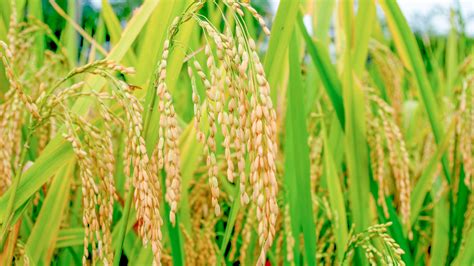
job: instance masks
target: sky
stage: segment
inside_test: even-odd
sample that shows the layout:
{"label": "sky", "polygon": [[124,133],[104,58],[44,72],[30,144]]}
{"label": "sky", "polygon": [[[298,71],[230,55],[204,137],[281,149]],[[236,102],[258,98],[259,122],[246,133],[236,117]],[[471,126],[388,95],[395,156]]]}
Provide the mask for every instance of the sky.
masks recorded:
{"label": "sky", "polygon": [[[474,0],[397,0],[398,3],[409,23],[414,28],[422,27],[419,29],[424,32],[428,30],[428,28],[438,34],[445,34],[450,30],[449,13],[450,8],[454,5],[455,1],[459,1],[461,8],[461,12],[466,20],[470,16],[470,20],[466,22],[466,30],[468,35],[474,36]],[[279,0],[270,0],[275,13],[278,6]],[[436,16],[428,16],[437,10],[441,10]],[[431,18],[429,25],[425,23],[428,17]],[[336,0],[340,2],[345,0]]]}
{"label": "sky", "polygon": [[[415,25],[418,19],[429,15],[435,8],[440,7],[445,11],[441,14],[431,21],[432,25],[438,33],[446,33],[449,29],[450,25],[449,20],[449,8],[454,5],[454,0],[398,0],[399,5],[411,25]],[[466,20],[466,29],[469,35],[474,36],[474,0],[459,0],[461,8],[461,12]]]}

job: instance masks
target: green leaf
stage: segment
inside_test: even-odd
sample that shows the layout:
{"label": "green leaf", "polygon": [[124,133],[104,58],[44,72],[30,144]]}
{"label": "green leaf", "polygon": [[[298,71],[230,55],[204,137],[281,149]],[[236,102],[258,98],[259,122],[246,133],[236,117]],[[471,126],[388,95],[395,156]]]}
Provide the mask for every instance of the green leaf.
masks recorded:
{"label": "green leaf", "polygon": [[[44,59],[45,41],[45,36],[43,32],[38,32],[35,37],[35,42],[34,49],[36,50],[36,54],[38,62],[37,63],[38,67],[42,66],[43,64]],[[43,12],[42,1],[40,0],[29,0],[28,3],[28,11],[29,15],[30,15],[41,21],[43,21]]]}
{"label": "green leaf", "polygon": [[57,237],[60,227],[63,215],[69,200],[70,192],[70,186],[72,179],[72,172],[74,164],[71,162],[67,162],[57,174],[50,185],[45,199],[40,212],[37,218],[27,242],[25,248],[30,257],[30,262],[34,264],[39,264],[40,260],[49,257],[48,253],[54,250],[55,238]]}
{"label": "green leaf", "polygon": [[[160,59],[164,41],[167,36],[168,28],[175,16],[179,15],[184,9],[187,1],[159,1],[158,5],[152,14],[141,37],[140,41],[138,45],[137,54],[138,58],[136,67],[137,73],[135,77],[133,77],[132,81],[137,83],[137,85],[145,87],[153,78],[154,69],[159,59]],[[160,25],[159,27],[155,25]]]}
{"label": "green leaf", "polygon": [[[115,14],[109,2],[105,0],[102,0],[102,4],[101,15],[104,21],[108,31],[110,35],[111,44],[116,45],[120,41],[122,32],[122,28],[119,20]],[[137,60],[135,55],[132,49],[129,49],[126,54],[124,60],[123,60],[125,65],[129,65],[133,66],[137,65]]]}
{"label": "green leaf", "polygon": [[[431,250],[431,256],[430,260],[432,265],[445,265],[448,256],[449,240],[449,232],[450,228],[449,224],[449,202],[446,193],[442,192],[443,188],[440,178],[437,183],[432,190],[432,195],[435,200],[434,210],[433,235]],[[442,194],[438,196],[441,192]]]}
{"label": "green leaf", "polygon": [[[350,42],[347,42],[344,50],[343,59],[343,71],[342,75],[343,85],[343,96],[345,116],[345,134],[344,139],[348,172],[349,194],[351,212],[356,231],[361,232],[370,226],[373,219],[373,213],[367,210],[371,203],[370,198],[370,190],[368,151],[365,133],[366,131],[365,127],[366,123],[365,104],[364,94],[360,85],[356,83],[356,79],[353,59],[351,55]],[[353,6],[348,2],[341,2],[342,8],[344,13],[343,18],[344,31],[346,35],[345,40],[352,40],[352,10]],[[366,47],[356,46],[357,49],[366,49]]]}
{"label": "green leaf", "polygon": [[310,180],[310,168],[308,140],[305,112],[300,111],[304,109],[304,95],[298,49],[298,44],[296,36],[296,32],[294,32],[290,44],[289,52],[290,72],[290,77],[288,87],[288,101],[286,119],[285,162],[285,181],[287,185],[289,200],[290,211],[292,223],[297,225],[297,228],[292,227],[294,239],[299,239],[300,227],[303,233],[306,258],[308,265],[315,265],[316,243],[316,238],[315,225],[312,212],[312,204]]}
{"label": "green leaf", "polygon": [[464,246],[460,251],[458,255],[454,261],[453,261],[452,265],[456,266],[467,265],[472,265],[474,262],[474,253],[472,250],[472,248],[474,244],[474,227],[471,227],[471,229],[467,231],[467,235],[465,236],[466,240],[465,241]]}
{"label": "green leaf", "polygon": [[[79,46],[78,48],[78,35],[71,24],[67,23],[64,30],[63,31],[64,37],[63,42],[64,41],[70,66],[74,67],[75,65],[76,67]],[[68,0],[68,8],[67,13],[69,17],[75,21],[77,20],[75,0]]]}
{"label": "green leaf", "polygon": [[[181,70],[183,66],[183,61],[188,50],[188,44],[192,33],[195,28],[196,24],[194,20],[190,20],[180,26],[177,36],[172,41],[175,43],[180,43],[170,53],[167,68],[167,78],[166,80],[167,86],[173,95],[177,86],[176,85],[180,76]],[[158,141],[159,123],[159,114],[157,106],[158,101],[154,101],[156,94],[156,88],[153,87],[155,79],[149,81],[150,82],[145,100],[145,107],[146,107],[144,116],[145,124],[145,130],[147,149],[148,153],[151,154],[152,149]],[[158,66],[159,61],[157,60],[155,65]],[[190,0],[186,0],[186,3],[190,3]]]}
{"label": "green leaf", "polygon": [[337,74],[335,67],[331,63],[329,53],[325,47],[318,41],[313,41],[305,28],[301,14],[299,14],[298,19],[298,25],[307,46],[308,52],[311,58],[313,63],[318,71],[321,80],[335,110],[340,123],[343,129],[345,125],[344,106],[342,98],[342,86]]}
{"label": "green leaf", "polygon": [[[413,33],[408,24],[395,0],[381,0],[379,2],[383,9],[391,32],[394,39],[397,50],[400,54],[406,66],[415,76],[417,84],[417,88],[420,94],[429,119],[434,136],[437,144],[440,144],[444,135],[443,128],[441,124],[440,107],[436,101],[430,84],[427,77],[426,68],[424,64]],[[449,166],[445,155],[443,155],[442,161],[444,174],[449,184],[451,179],[450,176]]]}
{"label": "green leaf", "polygon": [[276,100],[279,79],[282,75],[283,65],[286,60],[285,56],[291,37],[296,19],[300,1],[298,0],[281,0],[272,26],[268,50],[265,57],[264,64],[265,73],[266,73],[271,90],[272,101],[276,104],[277,98]]}
{"label": "green leaf", "polygon": [[219,265],[221,259],[224,258],[227,247],[234,227],[241,204],[240,201],[240,191],[239,186],[236,186],[235,192],[233,198],[233,202],[226,226],[223,240],[221,246],[218,259]]}
{"label": "green leaf", "polygon": [[427,193],[430,191],[433,180],[433,177],[437,169],[438,163],[449,146],[451,140],[451,136],[454,131],[456,124],[454,119],[449,128],[447,133],[430,160],[424,169],[421,176],[418,180],[411,194],[411,208],[410,223],[412,227],[417,220]]}
{"label": "green leaf", "polygon": [[57,249],[75,246],[82,246],[84,243],[84,230],[81,226],[80,228],[69,228],[60,230],[57,237],[55,246]]}
{"label": "green leaf", "polygon": [[376,15],[375,12],[375,4],[373,0],[363,0],[358,3],[359,7],[355,22],[355,31],[354,36],[355,40],[353,50],[352,52],[354,71],[357,75],[361,75],[364,69],[368,51],[368,47],[369,39],[372,33],[372,29],[376,23],[375,22]]}
{"label": "green leaf", "polygon": [[347,214],[346,214],[344,197],[341,184],[339,179],[331,150],[329,147],[328,139],[323,125],[324,151],[324,175],[326,179],[326,183],[328,187],[330,204],[335,215],[335,223],[334,227],[336,238],[336,246],[338,247],[336,250],[338,259],[341,263],[344,255],[344,248],[340,248],[346,246],[348,238]]}
{"label": "green leaf", "polygon": [[[14,210],[15,210],[22,206],[29,198],[33,196],[36,191],[54,175],[56,171],[60,169],[64,162],[70,160],[73,155],[72,150],[67,145],[66,141],[61,138],[56,138],[55,141],[50,142],[47,149],[44,150],[43,155],[39,157],[31,167],[23,174],[17,190],[14,205]],[[2,223],[5,219],[7,203],[12,190],[8,190],[0,199],[0,220]]]}

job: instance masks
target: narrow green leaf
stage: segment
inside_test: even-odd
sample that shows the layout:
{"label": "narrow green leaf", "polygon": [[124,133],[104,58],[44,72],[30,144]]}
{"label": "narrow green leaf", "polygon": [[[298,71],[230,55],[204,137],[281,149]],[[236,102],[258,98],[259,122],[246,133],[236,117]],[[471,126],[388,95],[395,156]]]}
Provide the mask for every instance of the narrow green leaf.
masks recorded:
{"label": "narrow green leaf", "polygon": [[[383,9],[398,51],[402,56],[402,58],[408,69],[413,72],[417,82],[417,88],[420,94],[429,119],[434,136],[437,144],[440,144],[444,135],[443,128],[441,125],[442,120],[439,114],[440,110],[439,106],[434,96],[433,91],[427,77],[426,70],[421,57],[414,35],[395,0],[381,0],[379,2]],[[449,167],[446,156],[444,154],[442,160],[444,174],[449,183],[451,181]]]}
{"label": "narrow green leaf", "polygon": [[265,57],[264,64],[265,73],[266,73],[271,90],[272,101],[276,104],[276,100],[279,78],[281,78],[282,68],[286,59],[283,55],[286,54],[296,20],[300,1],[298,0],[282,0],[279,4],[277,12],[272,27],[268,50]]}
{"label": "narrow green leaf", "polygon": [[[168,32],[168,25],[170,25],[175,16],[179,15],[184,9],[187,1],[159,1],[158,5],[152,14],[142,35],[137,51],[138,58],[136,67],[137,73],[133,80],[137,85],[145,87],[153,77],[154,69],[156,62],[160,59],[164,41]],[[159,27],[155,25],[160,25]]]}
{"label": "narrow green leaf", "polygon": [[[78,46],[78,35],[75,31],[73,27],[68,22],[63,31],[64,36],[63,41],[67,51],[67,54],[70,66],[74,67],[77,63],[78,51],[79,47]],[[77,21],[76,4],[76,0],[68,0],[68,6],[67,13],[69,17],[75,21]]]}
{"label": "narrow green leaf", "polygon": [[315,32],[314,36],[327,48],[329,43],[330,39],[329,33],[331,25],[331,21],[333,14],[336,0],[316,0],[314,4],[315,5],[313,19],[313,28]]}
{"label": "narrow green leaf", "polygon": [[316,243],[316,239],[315,225],[312,212],[312,204],[310,180],[310,169],[308,139],[305,112],[300,111],[304,109],[304,95],[298,49],[298,45],[295,31],[292,37],[289,50],[290,74],[287,111],[286,120],[285,163],[285,177],[287,184],[291,184],[288,190],[290,201],[290,213],[295,214],[296,212],[298,216],[292,216],[291,219],[296,219],[296,223],[299,225],[294,239],[299,239],[299,228],[301,228],[304,238],[305,255],[308,265],[315,265]]}
{"label": "narrow green leaf", "polygon": [[[180,141],[180,154],[182,154],[181,162],[182,176],[181,188],[180,213],[181,221],[187,230],[191,231],[191,217],[192,213],[189,203],[189,188],[194,178],[195,171],[199,164],[199,159],[203,152],[203,144],[197,141],[195,129],[193,123],[189,123],[189,124],[181,136]],[[207,113],[204,105],[202,112],[201,124],[207,124]],[[207,132],[206,128],[203,132]]]}
{"label": "narrow green leaf", "polygon": [[304,25],[302,16],[303,15],[299,14],[298,19],[298,25],[307,46],[308,52],[311,57],[313,63],[318,71],[320,78],[327,93],[335,110],[340,123],[343,129],[345,124],[344,111],[344,106],[342,96],[342,86],[337,74],[335,67],[331,63],[328,50],[319,42],[315,41],[313,42]]}
{"label": "narrow green leaf", "polygon": [[430,191],[433,180],[433,177],[437,169],[438,163],[448,147],[451,141],[450,137],[454,131],[456,124],[454,119],[451,123],[447,133],[434,154],[427,165],[424,169],[421,176],[418,180],[411,194],[411,208],[410,223],[412,227],[417,220],[420,212],[427,193]]}
{"label": "narrow green leaf", "polygon": [[[35,43],[34,48],[36,51],[37,63],[38,67],[42,66],[43,64],[44,59],[45,41],[45,36],[43,32],[38,32],[35,37]],[[42,1],[40,0],[29,0],[28,3],[28,11],[29,15],[34,17],[40,21],[43,21],[43,10]]]}
{"label": "narrow green leaf", "polygon": [[[360,232],[368,228],[373,220],[373,213],[367,210],[371,203],[370,198],[370,192],[368,151],[365,134],[366,130],[365,127],[366,123],[365,104],[364,94],[361,87],[356,82],[356,78],[354,71],[354,63],[351,55],[350,42],[347,42],[344,50],[343,59],[344,66],[342,75],[343,85],[343,98],[345,110],[345,135],[344,139],[346,155],[346,161],[348,169],[349,195],[352,218],[355,225],[356,231]],[[343,12],[345,40],[352,40],[353,36],[352,27],[352,5],[350,1],[341,3]],[[359,45],[357,49],[366,49]]]}
{"label": "narrow green leaf", "polygon": [[57,237],[55,246],[57,249],[75,246],[82,246],[84,243],[84,230],[81,226],[81,228],[69,228],[60,230]]}
{"label": "narrow green leaf", "polygon": [[472,265],[474,262],[474,253],[472,249],[474,245],[474,229],[472,226],[470,230],[469,229],[466,236],[465,237],[465,242],[463,247],[456,258],[453,262],[452,265],[457,266],[468,265]]}
{"label": "narrow green leaf", "polygon": [[[167,68],[167,76],[166,83],[172,94],[173,94],[183,66],[183,61],[188,51],[188,45],[192,33],[196,26],[195,20],[190,20],[180,26],[179,31],[176,37],[174,37],[173,42],[180,43],[171,52],[169,56]],[[153,122],[151,121],[159,121],[159,114],[157,106],[158,101],[153,101],[154,97],[156,97],[156,88],[153,87],[154,83],[154,78],[148,86],[148,90],[145,101],[145,105],[146,107],[144,117],[146,134],[147,151],[151,154],[151,148],[155,146],[158,141],[159,123]],[[187,4],[192,0],[186,0]],[[158,67],[158,62],[154,64]]]}
{"label": "narrow green leaf", "polygon": [[369,39],[372,33],[372,30],[375,24],[376,13],[375,10],[375,4],[373,0],[363,0],[358,2],[358,11],[355,22],[355,29],[354,36],[355,40],[353,50],[353,61],[354,71],[357,75],[361,75],[364,69],[368,51],[368,47]]}
{"label": "narrow green leaf", "polygon": [[47,252],[48,252],[54,248],[55,240],[59,230],[65,208],[69,198],[69,189],[72,179],[71,175],[74,163],[68,162],[58,172],[54,178],[49,188],[44,202],[43,202],[41,210],[29,237],[25,248],[30,257],[30,262],[34,264],[38,264],[40,259],[45,257]]}
{"label": "narrow green leaf", "polygon": [[451,96],[453,92],[453,87],[455,79],[457,75],[456,71],[458,70],[457,65],[458,67],[458,35],[456,30],[455,19],[453,9],[450,13],[451,23],[451,29],[448,36],[447,40],[446,51],[446,76],[445,95]]}
{"label": "narrow green leaf", "polygon": [[432,191],[433,198],[437,199],[434,208],[433,235],[431,250],[431,257],[430,259],[431,265],[445,265],[448,256],[449,240],[449,204],[446,192],[439,196],[436,196],[441,192],[442,188],[441,180],[438,179],[438,184],[435,185]]}
{"label": "narrow green leaf", "polygon": [[323,134],[324,141],[324,174],[326,179],[326,183],[328,187],[330,204],[336,216],[334,220],[336,221],[334,228],[336,237],[337,255],[338,260],[342,261],[344,254],[344,248],[338,248],[341,247],[345,247],[347,243],[348,239],[348,235],[347,216],[345,208],[344,196],[338,174],[334,163],[334,159],[329,145],[326,133],[324,128],[322,135]]}
{"label": "narrow green leaf", "polygon": [[[104,21],[108,31],[110,35],[110,40],[113,45],[115,45],[120,41],[122,32],[122,28],[119,20],[115,14],[109,2],[105,0],[102,0],[102,4],[101,15]],[[124,64],[133,66],[137,65],[137,60],[135,55],[132,49],[129,49],[126,54],[124,60]]]}
{"label": "narrow green leaf", "polygon": [[225,257],[225,253],[231,236],[240,207],[240,190],[238,185],[235,190],[235,193],[233,197],[234,201],[231,207],[231,209],[227,224],[226,225],[224,236],[221,246],[220,250],[220,254],[218,258],[219,263],[221,259]]}
{"label": "narrow green leaf", "polygon": [[[50,178],[54,175],[57,170],[60,169],[64,162],[72,158],[72,150],[67,145],[66,141],[58,137],[57,140],[52,142],[47,146],[50,147],[43,152],[43,156],[40,156],[35,162],[23,175],[16,194],[14,206],[14,210],[18,209],[21,206]],[[6,207],[11,191],[9,189],[0,199],[0,221],[3,222],[6,217]]]}

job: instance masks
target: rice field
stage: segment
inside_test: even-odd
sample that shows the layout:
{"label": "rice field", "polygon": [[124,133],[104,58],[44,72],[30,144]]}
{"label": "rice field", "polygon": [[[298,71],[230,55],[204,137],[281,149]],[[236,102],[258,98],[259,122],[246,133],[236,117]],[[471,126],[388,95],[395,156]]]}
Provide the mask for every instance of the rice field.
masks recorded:
{"label": "rice field", "polygon": [[413,32],[395,0],[281,0],[274,15],[265,0],[144,0],[128,15],[122,16],[109,1],[103,1],[97,19],[82,24],[80,1],[0,0],[0,265],[408,265],[474,265],[474,39],[466,34],[464,19],[458,9],[451,12],[451,29],[446,36]]}

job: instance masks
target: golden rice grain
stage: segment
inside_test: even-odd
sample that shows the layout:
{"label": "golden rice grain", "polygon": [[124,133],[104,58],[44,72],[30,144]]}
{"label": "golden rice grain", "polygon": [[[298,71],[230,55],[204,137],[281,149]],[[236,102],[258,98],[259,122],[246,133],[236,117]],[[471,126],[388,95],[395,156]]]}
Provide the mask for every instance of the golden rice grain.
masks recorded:
{"label": "golden rice grain", "polygon": [[181,175],[180,174],[180,159],[178,143],[179,139],[179,130],[171,95],[167,88],[166,81],[166,70],[169,51],[170,41],[166,39],[164,46],[162,56],[158,70],[157,75],[156,93],[159,100],[158,105],[160,113],[159,124],[159,138],[157,147],[158,151],[158,160],[160,168],[164,167],[167,174],[166,177],[166,194],[165,198],[170,206],[170,220],[173,225],[175,224],[176,215],[180,194]]}

